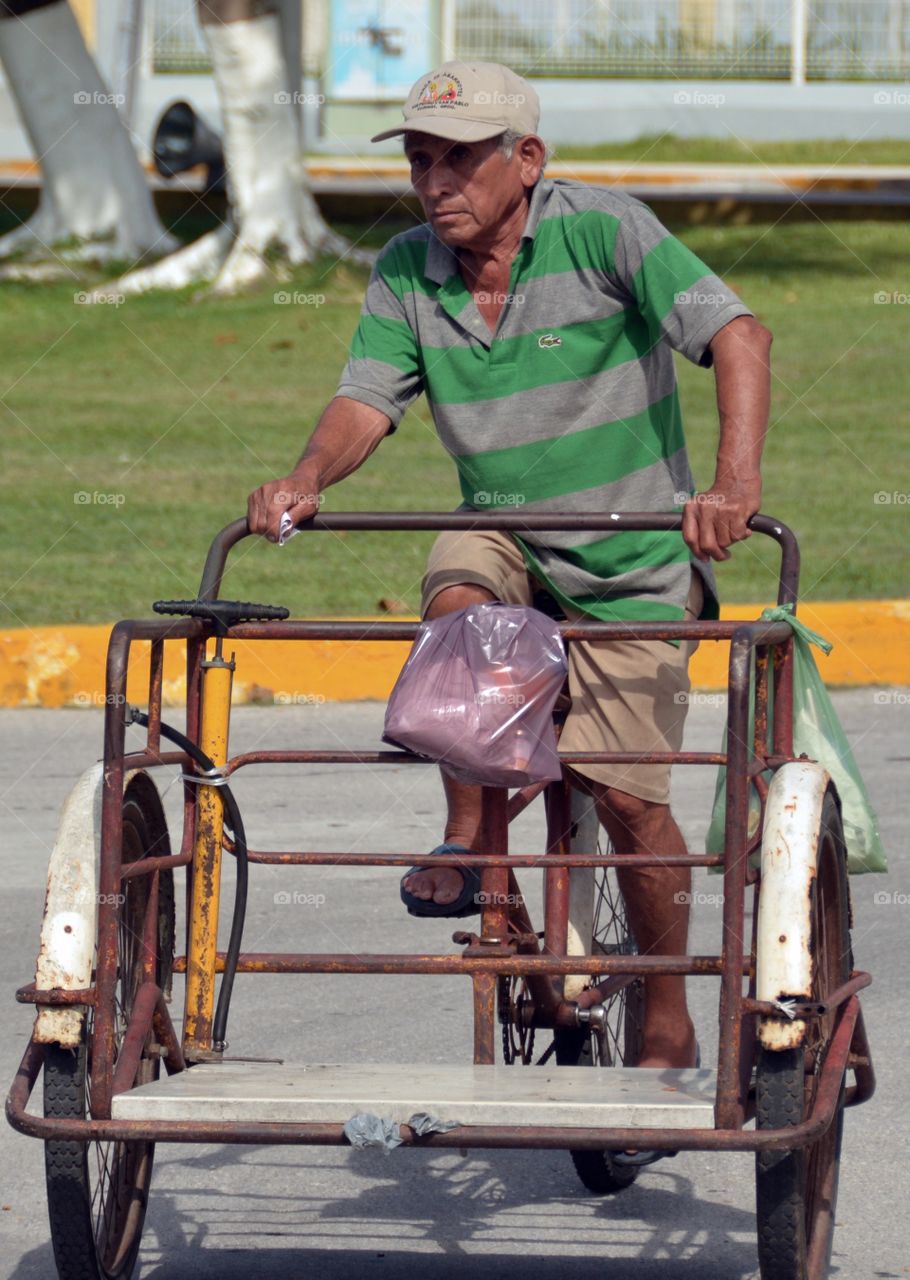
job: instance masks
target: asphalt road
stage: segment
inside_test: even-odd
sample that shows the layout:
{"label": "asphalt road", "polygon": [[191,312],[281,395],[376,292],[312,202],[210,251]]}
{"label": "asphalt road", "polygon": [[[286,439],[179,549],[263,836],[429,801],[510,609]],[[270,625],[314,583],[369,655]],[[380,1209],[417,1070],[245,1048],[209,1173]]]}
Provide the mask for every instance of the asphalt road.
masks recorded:
{"label": "asphalt road", "polygon": [[[363,1152],[326,1148],[159,1147],[138,1276],[147,1279],[266,1276],[273,1280],[419,1277],[423,1280],[462,1280],[467,1266],[482,1266],[487,1280],[748,1280],[756,1275],[751,1157],[688,1153],[649,1169],[620,1197],[597,1200],[578,1184],[567,1155],[557,1152]],[[865,689],[834,696],[874,797],[891,860],[891,874],[853,879],[856,962],[876,975],[864,1002],[880,1087],[873,1102],[848,1114],[832,1275],[851,1280],[910,1276],[907,1218],[910,1087],[899,1065],[905,1043],[910,874],[904,848],[910,692]],[[470,985],[458,978],[240,977],[229,1032],[232,1054],[284,1056],[291,1061],[462,1062],[470,1060]],[[3,1002],[0,1078],[11,1080],[29,1030],[31,1013],[13,1002],[13,988],[31,979],[43,903],[45,869],[61,803],[75,779],[100,753],[101,716],[95,711],[1,711],[0,785],[5,808],[0,859],[5,908],[0,919],[0,968]],[[267,767],[237,784],[253,846],[426,850],[439,840],[441,791],[431,769],[313,767],[300,771]],[[444,950],[450,948],[451,922],[411,921],[398,904],[395,871],[255,868],[245,945],[252,949]],[[31,1280],[55,1275],[46,1219],[41,1148],[4,1126],[0,1131],[0,1279]],[[383,711],[376,704],[241,709],[234,715],[234,749],[259,745],[376,744]],[[713,770],[677,769],[673,805],[692,849],[704,838],[713,787]],[[716,1048],[716,982],[691,980],[690,996],[706,1060]],[[712,882],[704,876],[695,908],[692,949],[716,947],[720,920]],[[713,695],[692,707],[686,744],[709,749],[719,742],[723,710]],[[514,848],[539,849],[542,820],[533,811],[522,817]],[[286,886],[298,890],[297,903],[276,906],[275,893]]]}

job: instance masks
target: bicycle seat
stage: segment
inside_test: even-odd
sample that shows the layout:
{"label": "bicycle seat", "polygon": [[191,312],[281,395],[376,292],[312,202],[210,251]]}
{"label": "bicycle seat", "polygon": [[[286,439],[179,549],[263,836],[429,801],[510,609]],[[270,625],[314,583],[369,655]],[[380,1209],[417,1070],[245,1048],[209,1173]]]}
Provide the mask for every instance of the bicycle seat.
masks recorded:
{"label": "bicycle seat", "polygon": [[224,630],[239,623],[249,621],[283,620],[289,617],[289,610],[282,606],[225,600],[196,600],[160,600],[153,603],[152,608],[156,613],[201,618],[214,622],[219,630]]}

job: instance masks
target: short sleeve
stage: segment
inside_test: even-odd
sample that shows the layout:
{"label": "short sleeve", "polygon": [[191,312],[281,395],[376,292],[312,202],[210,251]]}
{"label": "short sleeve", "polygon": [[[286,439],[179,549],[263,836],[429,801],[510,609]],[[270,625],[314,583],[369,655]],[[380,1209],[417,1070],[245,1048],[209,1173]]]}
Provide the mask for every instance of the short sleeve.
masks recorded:
{"label": "short sleeve", "polygon": [[336,394],[370,405],[388,416],[394,430],[407,408],[423,389],[417,338],[406,312],[401,277],[395,270],[395,251],[391,246],[377,261],[367,288],[357,329],[353,337],[348,361],[343,372]]}
{"label": "short sleeve", "polygon": [[651,331],[667,340],[672,347],[694,363],[708,368],[712,362],[709,343],[718,331],[734,318],[753,314],[737,295],[690,250],[666,229],[647,207],[636,202],[622,217],[617,234],[614,255],[614,268],[620,282],[634,298]]}

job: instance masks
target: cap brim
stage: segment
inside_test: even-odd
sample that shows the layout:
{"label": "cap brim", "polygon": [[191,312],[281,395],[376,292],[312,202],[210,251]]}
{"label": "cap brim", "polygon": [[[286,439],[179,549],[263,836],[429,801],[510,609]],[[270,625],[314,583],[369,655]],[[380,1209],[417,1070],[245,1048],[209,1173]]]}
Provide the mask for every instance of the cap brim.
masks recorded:
{"label": "cap brim", "polygon": [[387,130],[372,137],[369,141],[376,142],[411,133],[423,133],[453,141],[476,142],[499,136],[507,131],[507,126],[500,123],[434,117],[428,116],[422,119],[411,120],[393,129]]}

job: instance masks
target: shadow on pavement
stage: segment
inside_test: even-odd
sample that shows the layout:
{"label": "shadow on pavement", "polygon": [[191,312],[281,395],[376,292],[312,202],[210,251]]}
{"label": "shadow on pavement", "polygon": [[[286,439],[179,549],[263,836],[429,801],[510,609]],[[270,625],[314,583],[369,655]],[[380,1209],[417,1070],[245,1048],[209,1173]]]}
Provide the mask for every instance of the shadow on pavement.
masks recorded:
{"label": "shadow on pavement", "polygon": [[[728,1280],[748,1280],[756,1274],[753,1214],[699,1196],[690,1177],[668,1163],[617,1197],[594,1198],[577,1185],[565,1153],[479,1152],[466,1159],[451,1152],[347,1153],[343,1161],[273,1160],[270,1148],[221,1149],[169,1160],[153,1187],[137,1277],[146,1280],[264,1275],[279,1280],[311,1276],[323,1280],[350,1280],[361,1275],[381,1280],[412,1276],[425,1280],[464,1280],[466,1267],[482,1269],[486,1280],[513,1276],[528,1280]],[[55,1274],[49,1245],[25,1254],[10,1280],[26,1280]]]}

